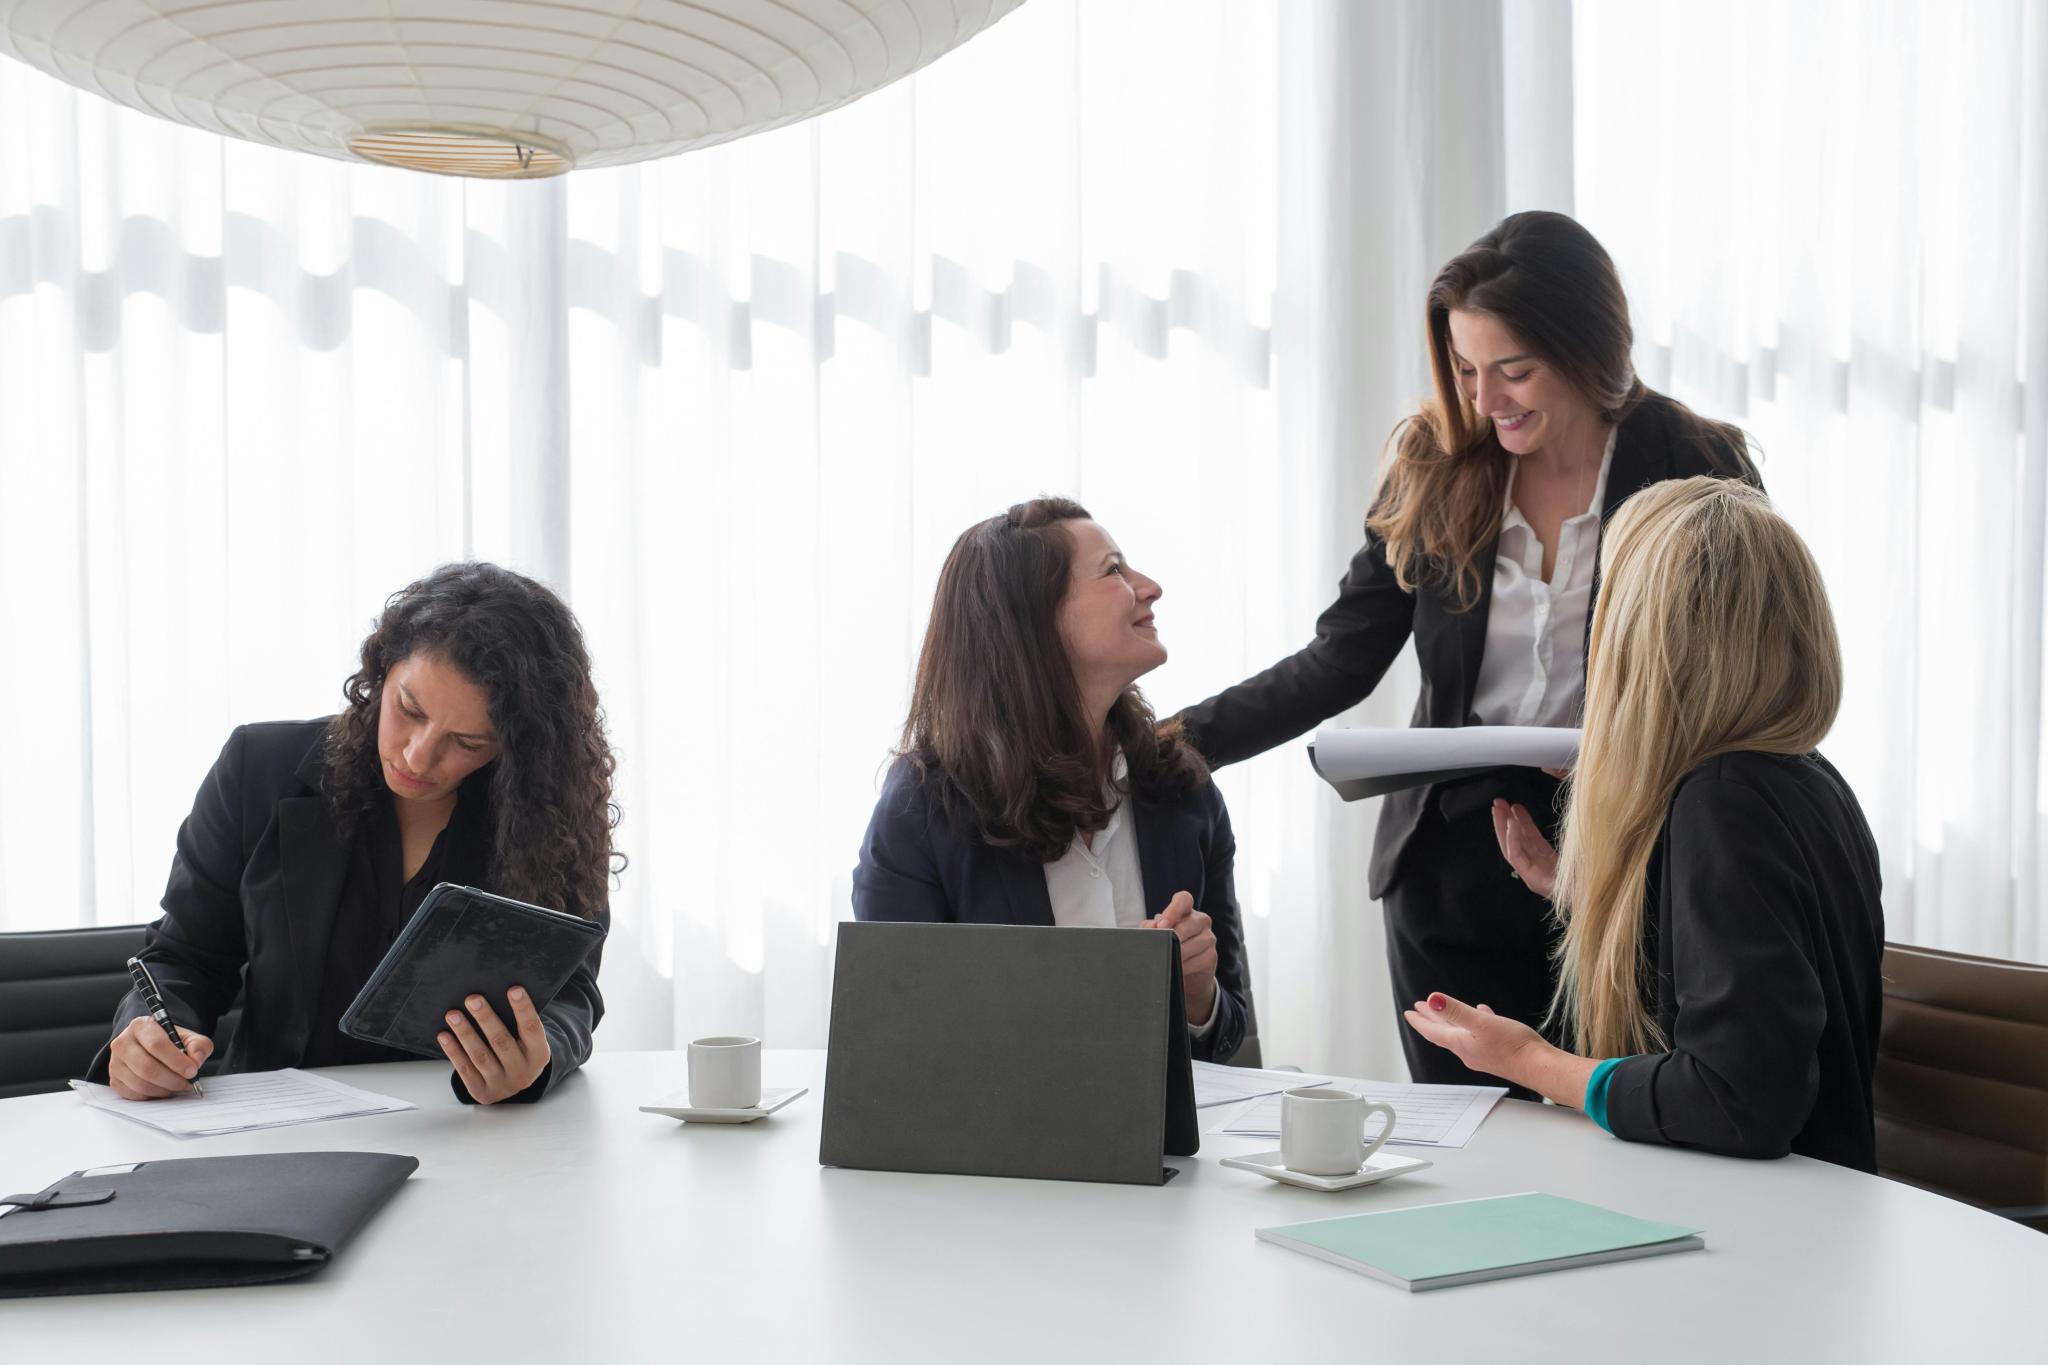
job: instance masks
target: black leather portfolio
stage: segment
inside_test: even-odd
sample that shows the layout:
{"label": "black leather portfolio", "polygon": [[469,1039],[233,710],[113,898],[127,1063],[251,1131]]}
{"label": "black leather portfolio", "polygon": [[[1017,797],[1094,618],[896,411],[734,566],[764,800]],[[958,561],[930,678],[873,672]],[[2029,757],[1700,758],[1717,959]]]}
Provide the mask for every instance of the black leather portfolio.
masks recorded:
{"label": "black leather portfolio", "polygon": [[595,922],[466,887],[443,883],[431,889],[339,1022],[340,1030],[356,1038],[431,1057],[443,1057],[435,1036],[446,1028],[445,1015],[472,994],[482,994],[503,1024],[512,1029],[515,1020],[505,994],[513,984],[523,986],[537,1011],[545,1007],[605,934]]}
{"label": "black leather portfolio", "polygon": [[293,1279],[313,1273],[339,1253],[418,1166],[411,1156],[354,1152],[306,1152],[160,1160],[71,1174],[38,1193],[6,1196],[7,1213],[0,1217],[0,1298],[242,1285]]}
{"label": "black leather portfolio", "polygon": [[826,1166],[1161,1185],[1172,1174],[1163,1157],[1194,1154],[1199,1142],[1176,936],[1161,931],[871,922],[839,925],[819,1160]]}

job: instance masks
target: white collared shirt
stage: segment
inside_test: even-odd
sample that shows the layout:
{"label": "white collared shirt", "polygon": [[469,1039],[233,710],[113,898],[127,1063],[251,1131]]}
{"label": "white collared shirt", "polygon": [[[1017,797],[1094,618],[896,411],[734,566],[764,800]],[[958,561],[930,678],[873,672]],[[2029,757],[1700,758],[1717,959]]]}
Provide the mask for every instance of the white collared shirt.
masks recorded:
{"label": "white collared shirt", "polygon": [[[1120,801],[1105,828],[1095,833],[1090,842],[1077,833],[1062,857],[1044,866],[1044,875],[1056,927],[1135,928],[1166,908],[1164,904],[1148,910],[1129,800]],[[1120,753],[1115,761],[1112,782],[1121,785],[1127,777],[1127,762]],[[1218,1010],[1213,1003],[1208,1020],[1190,1032],[1203,1038],[1214,1026]]]}
{"label": "white collared shirt", "polygon": [[1610,432],[1589,507],[1562,523],[1550,580],[1541,576],[1544,547],[1514,501],[1514,480],[1511,474],[1496,555],[1484,650],[1474,695],[1473,714],[1482,725],[1578,726],[1583,700],[1586,630],[1600,539],[1601,513],[1619,428]]}
{"label": "white collared shirt", "polygon": [[[1119,804],[1106,827],[1093,835],[1092,846],[1078,832],[1066,852],[1044,869],[1055,924],[1060,927],[1135,928],[1149,917],[1134,833],[1130,826],[1128,801]],[[1125,776],[1124,760],[1118,757],[1115,776],[1120,783]]]}

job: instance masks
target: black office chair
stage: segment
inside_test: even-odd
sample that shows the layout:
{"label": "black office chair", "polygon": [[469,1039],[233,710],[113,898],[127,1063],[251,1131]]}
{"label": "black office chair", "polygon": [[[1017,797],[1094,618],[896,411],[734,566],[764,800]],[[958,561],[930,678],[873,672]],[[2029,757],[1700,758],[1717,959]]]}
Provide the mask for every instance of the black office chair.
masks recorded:
{"label": "black office chair", "polygon": [[[64,1090],[71,1079],[83,1076],[108,1036],[115,1007],[132,984],[124,962],[142,949],[145,926],[138,924],[84,929],[0,934],[0,1098]],[[216,1053],[202,1074],[212,1074],[225,1054],[240,1010],[233,1010],[216,1025]]]}

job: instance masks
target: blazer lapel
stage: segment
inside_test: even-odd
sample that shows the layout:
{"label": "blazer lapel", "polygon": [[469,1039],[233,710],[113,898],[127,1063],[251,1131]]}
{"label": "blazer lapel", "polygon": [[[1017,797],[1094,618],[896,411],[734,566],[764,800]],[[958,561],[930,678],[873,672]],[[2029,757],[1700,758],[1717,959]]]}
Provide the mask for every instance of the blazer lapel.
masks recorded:
{"label": "blazer lapel", "polygon": [[1176,892],[1187,891],[1196,899],[1198,907],[1205,888],[1200,885],[1200,858],[1193,853],[1182,821],[1173,807],[1132,798],[1130,814],[1135,833],[1144,893],[1146,919],[1161,915]]}
{"label": "blazer lapel", "polygon": [[1010,924],[1051,927],[1055,924],[1043,867],[1014,849],[992,850],[998,864],[1011,913]]}
{"label": "blazer lapel", "polygon": [[1614,457],[1609,469],[1602,509],[1602,527],[1626,499],[1647,487],[1671,476],[1671,454],[1668,442],[1654,425],[1649,405],[1640,405],[1622,424],[1616,437]]}
{"label": "blazer lapel", "polygon": [[1432,592],[1427,599],[1432,607],[1444,613],[1455,637],[1458,657],[1457,688],[1447,720],[1450,725],[1463,726],[1469,722],[1485,648],[1498,539],[1483,551],[1476,565],[1480,572],[1481,594],[1472,610],[1454,613]]}
{"label": "blazer lapel", "polygon": [[297,775],[310,794],[281,800],[277,806],[282,884],[285,896],[284,914],[300,988],[293,1013],[299,1028],[308,1027],[324,982],[325,961],[349,861],[349,845],[338,838],[331,808],[321,789],[325,769],[321,748],[316,745],[302,762]]}
{"label": "blazer lapel", "polygon": [[[1415,639],[1418,659],[1425,679],[1424,697],[1432,712],[1426,722],[1438,727],[1462,727],[1469,724],[1485,647],[1499,537],[1498,533],[1476,553],[1474,562],[1479,582],[1479,597],[1470,610],[1459,611],[1455,589],[1433,584],[1420,587],[1417,596]],[[1450,690],[1431,700],[1429,682],[1431,678],[1447,681]]]}

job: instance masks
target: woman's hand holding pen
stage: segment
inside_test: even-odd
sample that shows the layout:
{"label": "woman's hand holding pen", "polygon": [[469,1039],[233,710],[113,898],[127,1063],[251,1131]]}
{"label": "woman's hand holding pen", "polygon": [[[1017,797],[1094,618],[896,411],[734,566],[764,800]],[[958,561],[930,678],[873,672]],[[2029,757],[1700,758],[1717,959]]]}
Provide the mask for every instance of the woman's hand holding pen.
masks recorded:
{"label": "woman's hand holding pen", "polygon": [[110,1042],[109,1084],[119,1097],[132,1100],[161,1099],[191,1092],[193,1080],[215,1047],[210,1038],[187,1029],[180,1032],[188,1051],[181,1052],[161,1026],[151,1017],[141,1015],[131,1020]]}
{"label": "woman's hand holding pen", "polygon": [[1492,820],[1500,850],[1519,878],[1536,894],[1549,899],[1554,888],[1558,863],[1558,855],[1525,807],[1497,798],[1492,804]]}
{"label": "woman's hand holding pen", "polygon": [[508,993],[517,1032],[506,1027],[482,996],[471,995],[464,1003],[475,1024],[460,1011],[451,1010],[445,1015],[450,1029],[438,1035],[438,1041],[474,1102],[486,1105],[514,1097],[529,1087],[544,1071],[552,1056],[545,1029],[524,988],[515,985]]}
{"label": "woman's hand holding pen", "polygon": [[1145,926],[1172,930],[1179,938],[1186,1012],[1189,1023],[1199,1025],[1208,1020],[1214,1008],[1216,989],[1216,974],[1219,958],[1211,917],[1195,909],[1192,895],[1182,890],[1176,893],[1160,916],[1144,921]]}

